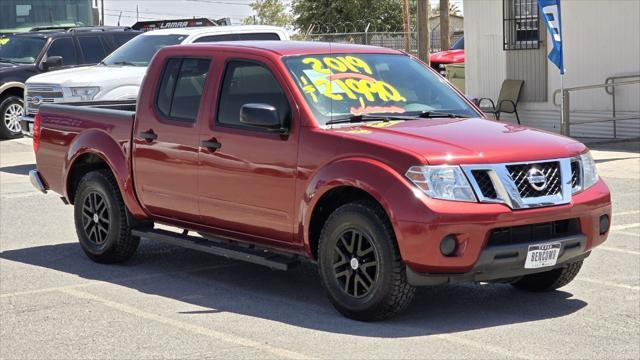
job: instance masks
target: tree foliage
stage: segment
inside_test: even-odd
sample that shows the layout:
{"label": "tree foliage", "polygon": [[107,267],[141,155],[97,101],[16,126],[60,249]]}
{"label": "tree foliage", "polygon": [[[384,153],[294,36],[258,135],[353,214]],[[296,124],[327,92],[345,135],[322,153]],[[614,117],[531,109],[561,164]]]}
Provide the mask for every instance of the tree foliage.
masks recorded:
{"label": "tree foliage", "polygon": [[256,15],[247,17],[243,20],[245,24],[256,24],[271,25],[285,27],[291,25],[292,21],[292,17],[286,10],[286,6],[282,0],[256,0],[249,4]]}
{"label": "tree foliage", "polygon": [[402,31],[402,2],[397,0],[292,0],[292,7],[295,27],[304,32],[314,25],[314,33],[327,33],[345,31],[363,31],[369,23],[372,29],[379,31],[391,30]]}

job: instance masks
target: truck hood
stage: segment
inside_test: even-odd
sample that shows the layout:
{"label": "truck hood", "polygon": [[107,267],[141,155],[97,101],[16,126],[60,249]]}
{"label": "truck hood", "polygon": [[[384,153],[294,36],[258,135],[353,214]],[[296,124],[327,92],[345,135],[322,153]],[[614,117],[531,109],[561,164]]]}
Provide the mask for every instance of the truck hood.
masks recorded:
{"label": "truck hood", "polygon": [[439,52],[434,54],[430,55],[430,62],[447,64],[452,63],[465,63],[465,53],[464,49],[458,49],[456,50],[451,50]]}
{"label": "truck hood", "polygon": [[548,132],[517,125],[478,118],[468,119],[423,119],[419,120],[371,123],[332,129],[346,137],[356,140],[372,142],[387,147],[391,151],[403,150],[423,158],[430,165],[452,164],[478,164],[520,162],[570,157],[578,155],[587,149],[582,143],[569,138]]}
{"label": "truck hood", "polygon": [[33,83],[59,85],[63,87],[76,86],[99,86],[103,87],[103,84],[110,88],[109,84],[114,83],[122,84],[125,83],[140,84],[146,72],[147,67],[125,66],[108,66],[96,65],[94,66],[80,67],[68,69],[53,71],[34,76],[28,79],[27,84]]}

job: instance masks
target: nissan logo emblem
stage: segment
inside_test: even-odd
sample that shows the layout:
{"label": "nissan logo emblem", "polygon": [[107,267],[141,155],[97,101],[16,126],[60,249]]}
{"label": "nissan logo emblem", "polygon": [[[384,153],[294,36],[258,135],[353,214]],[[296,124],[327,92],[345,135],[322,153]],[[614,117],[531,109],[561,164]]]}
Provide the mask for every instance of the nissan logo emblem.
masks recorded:
{"label": "nissan logo emblem", "polygon": [[31,98],[31,103],[35,105],[40,105],[43,101],[43,100],[42,96],[35,96]]}
{"label": "nissan logo emblem", "polygon": [[540,170],[536,168],[531,168],[527,174],[527,179],[532,188],[538,191],[544,190],[547,186],[547,178],[545,174]]}

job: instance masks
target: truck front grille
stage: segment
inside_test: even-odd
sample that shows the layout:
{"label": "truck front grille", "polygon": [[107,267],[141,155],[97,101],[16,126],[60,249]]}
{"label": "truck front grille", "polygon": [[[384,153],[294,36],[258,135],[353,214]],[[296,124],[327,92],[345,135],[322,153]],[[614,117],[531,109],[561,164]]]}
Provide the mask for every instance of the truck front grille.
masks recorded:
{"label": "truck front grille", "polygon": [[[514,181],[522,198],[535,197],[546,196],[558,194],[561,190],[560,181],[560,171],[558,161],[553,162],[529,164],[508,165],[507,168],[513,181]],[[541,190],[535,189],[528,179],[531,171],[536,171],[536,170],[542,173],[546,178],[546,186]]]}
{"label": "truck front grille", "polygon": [[530,243],[540,241],[545,241],[578,234],[580,233],[580,224],[577,218],[563,220],[510,227],[495,229],[491,232],[487,243],[487,247],[515,244]]}
{"label": "truck front grille", "polygon": [[25,105],[26,109],[25,113],[28,115],[35,115],[42,104],[51,103],[62,102],[64,94],[63,93],[61,87],[49,85],[29,84],[26,86],[25,97]]}
{"label": "truck front grille", "polygon": [[555,159],[557,160],[536,161],[521,163],[491,164],[481,165],[466,165],[462,166],[480,202],[503,203],[514,209],[520,209],[565,204],[570,202],[572,194],[580,180],[580,172],[571,159]]}

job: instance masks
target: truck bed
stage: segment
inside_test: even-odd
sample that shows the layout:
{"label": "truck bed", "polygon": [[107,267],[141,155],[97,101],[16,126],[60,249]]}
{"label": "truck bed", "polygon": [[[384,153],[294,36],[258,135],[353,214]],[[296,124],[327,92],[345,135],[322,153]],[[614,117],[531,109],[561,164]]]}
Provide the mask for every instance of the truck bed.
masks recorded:
{"label": "truck bed", "polygon": [[[96,142],[105,140],[114,142],[126,157],[131,139],[135,115],[135,111],[110,109],[87,106],[79,106],[75,105],[43,105],[39,111],[41,121],[39,150],[36,155],[38,169],[45,179],[49,188],[57,192],[63,193],[64,176],[71,161],[68,156],[70,147],[82,147],[84,143]],[[127,106],[135,108],[135,104]],[[80,136],[84,139],[79,141]]]}

